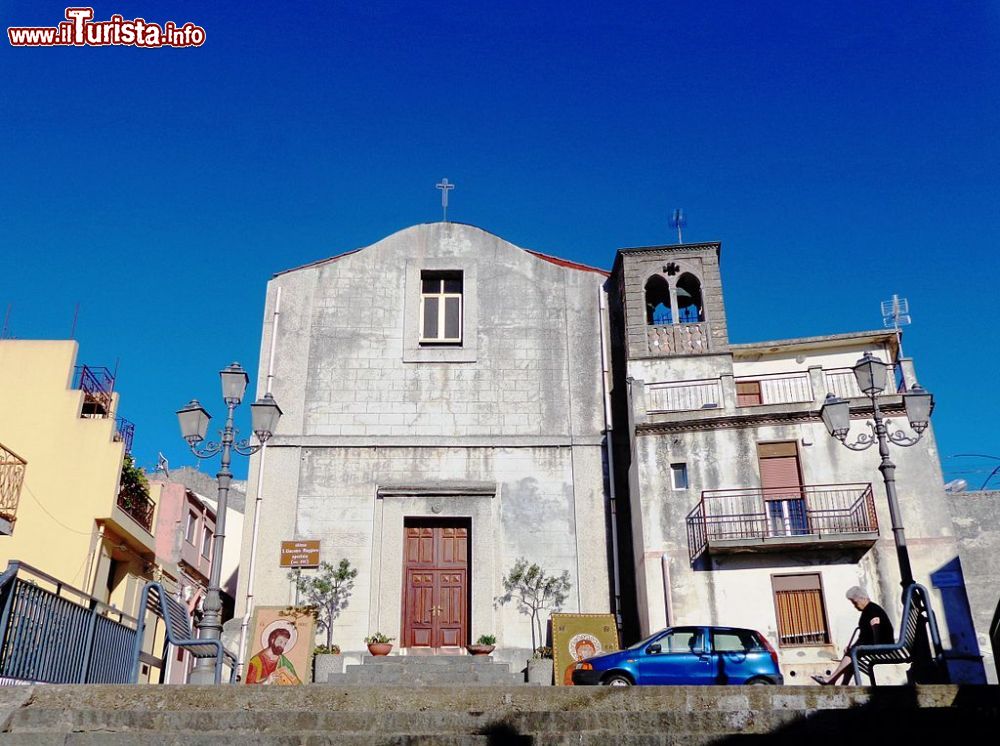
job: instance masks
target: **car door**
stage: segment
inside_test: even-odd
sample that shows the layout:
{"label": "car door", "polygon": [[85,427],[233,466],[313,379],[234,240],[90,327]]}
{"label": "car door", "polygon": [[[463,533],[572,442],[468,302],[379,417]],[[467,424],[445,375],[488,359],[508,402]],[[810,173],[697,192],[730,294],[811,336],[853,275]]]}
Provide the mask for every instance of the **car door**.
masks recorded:
{"label": "car door", "polygon": [[716,673],[712,657],[708,650],[705,632],[701,627],[681,627],[668,630],[658,639],[645,648],[640,668],[640,683],[660,685],[686,685],[711,684],[715,682]]}

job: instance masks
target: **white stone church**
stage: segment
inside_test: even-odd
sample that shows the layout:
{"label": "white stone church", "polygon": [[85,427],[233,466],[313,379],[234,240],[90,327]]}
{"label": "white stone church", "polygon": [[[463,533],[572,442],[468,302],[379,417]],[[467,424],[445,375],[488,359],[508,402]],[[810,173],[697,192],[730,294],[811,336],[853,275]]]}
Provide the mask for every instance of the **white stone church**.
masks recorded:
{"label": "white stone church", "polygon": [[[860,584],[898,620],[899,572],[876,452],[854,453],[828,435],[818,413],[828,391],[852,400],[856,429],[864,426],[864,408],[849,367],[866,351],[892,365],[891,383],[879,400],[895,429],[908,430],[900,394],[917,381],[912,361],[899,358],[895,334],[881,331],[745,344],[729,343],[716,243],[619,249],[610,272],[515,246],[477,227],[455,223],[414,225],[365,248],[276,274],[268,285],[259,373],[284,411],[277,433],[251,464],[249,495],[261,498],[250,605],[293,604],[294,590],[279,562],[281,541],[319,540],[324,562],[346,558],[360,570],[349,605],[335,625],[335,639],[346,651],[364,649],[363,638],[377,631],[395,638],[401,652],[454,648],[493,633],[501,660],[523,661],[531,652],[530,622],[512,605],[497,604],[502,577],[521,556],[556,575],[567,570],[573,587],[561,611],[617,614],[623,645],[670,624],[718,624],[758,628],[777,648],[787,684],[823,672],[847,641],[858,617],[843,592]],[[991,657],[972,625],[933,433],[928,429],[919,445],[894,451],[903,519],[917,581],[930,588],[955,680],[982,680],[980,655]],[[247,610],[254,512],[248,502],[237,617]]]}

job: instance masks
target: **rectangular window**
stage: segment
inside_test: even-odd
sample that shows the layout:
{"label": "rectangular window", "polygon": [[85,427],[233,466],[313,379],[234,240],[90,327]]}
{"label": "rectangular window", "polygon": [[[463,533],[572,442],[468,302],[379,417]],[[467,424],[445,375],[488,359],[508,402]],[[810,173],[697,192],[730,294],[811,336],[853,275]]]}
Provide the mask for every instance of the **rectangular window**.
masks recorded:
{"label": "rectangular window", "polygon": [[195,513],[189,511],[187,515],[187,519],[185,531],[186,541],[194,546],[196,539],[196,535],[197,517]]}
{"label": "rectangular window", "polygon": [[772,575],[772,583],[777,620],[779,646],[790,646],[824,645],[829,644],[829,628],[827,622],[820,575],[816,574]]}
{"label": "rectangular window", "polygon": [[420,305],[421,335],[420,340],[422,344],[462,344],[463,281],[462,272],[437,272],[423,271],[421,275],[421,298]]}
{"label": "rectangular window", "polygon": [[686,463],[674,463],[670,465],[672,489],[677,490],[686,490],[688,487],[688,476]]}
{"label": "rectangular window", "polygon": [[203,530],[202,556],[210,559],[212,538],[212,531],[206,526]]}
{"label": "rectangular window", "polygon": [[762,399],[761,386],[759,381],[736,381],[737,406],[754,406],[762,404]]}

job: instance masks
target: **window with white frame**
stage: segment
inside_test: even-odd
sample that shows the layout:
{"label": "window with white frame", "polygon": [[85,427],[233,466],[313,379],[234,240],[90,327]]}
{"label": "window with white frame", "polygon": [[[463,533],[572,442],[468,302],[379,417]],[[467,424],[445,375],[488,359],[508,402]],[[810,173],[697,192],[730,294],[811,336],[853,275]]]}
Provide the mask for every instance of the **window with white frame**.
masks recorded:
{"label": "window with white frame", "polygon": [[671,485],[673,490],[685,490],[689,487],[688,478],[688,473],[686,463],[673,463],[670,465],[671,479]]}
{"label": "window with white frame", "polygon": [[463,307],[463,279],[461,271],[422,271],[421,277],[420,320],[420,344],[443,344],[460,345],[462,341]]}
{"label": "window with white frame", "polygon": [[190,511],[187,513],[185,533],[186,541],[190,544],[194,545],[195,543],[197,520],[197,515]]}
{"label": "window with white frame", "polygon": [[211,547],[213,535],[212,530],[206,526],[203,529],[203,535],[202,548],[201,552],[203,557],[210,558],[211,552]]}

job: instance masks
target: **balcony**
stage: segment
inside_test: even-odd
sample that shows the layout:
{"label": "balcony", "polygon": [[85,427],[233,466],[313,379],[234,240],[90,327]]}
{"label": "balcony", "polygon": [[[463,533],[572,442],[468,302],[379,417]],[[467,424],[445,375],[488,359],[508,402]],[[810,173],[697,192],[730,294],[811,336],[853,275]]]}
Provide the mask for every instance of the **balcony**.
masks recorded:
{"label": "balcony", "polygon": [[667,355],[704,353],[709,351],[710,328],[708,322],[695,322],[647,326],[647,348],[650,353]]}
{"label": "balcony", "polygon": [[[713,410],[719,413],[750,415],[749,408],[777,405],[788,411],[807,411],[821,406],[827,393],[833,393],[842,399],[863,398],[851,368],[822,368],[814,365],[807,370],[733,376],[725,375],[715,378],[674,381],[647,381],[645,387],[646,414],[663,414],[701,410]],[[904,392],[905,388],[902,365],[890,365],[887,386],[880,396],[894,396]]]}
{"label": "balcony", "polygon": [[109,369],[102,367],[81,366],[76,366],[75,371],[73,388],[80,390],[84,393],[84,400],[80,417],[85,418],[105,418],[111,415],[113,407],[113,395],[115,378]]}
{"label": "balcony", "polygon": [[124,442],[124,450],[126,454],[130,454],[132,450],[135,426],[132,422],[122,417],[116,417],[116,428],[114,436],[115,442]]}
{"label": "balcony", "polygon": [[808,549],[867,549],[876,542],[879,530],[871,484],[814,485],[783,488],[758,488],[704,491],[699,504],[687,515],[689,554],[692,561],[703,553],[716,554],[755,552],[779,552]]}
{"label": "balcony", "polygon": [[152,528],[155,504],[146,491],[137,487],[123,487],[119,492],[116,503],[118,508],[143,528],[147,532],[152,534]]}
{"label": "balcony", "polygon": [[27,462],[16,454],[0,444],[0,535],[11,535],[12,533],[24,479]]}

